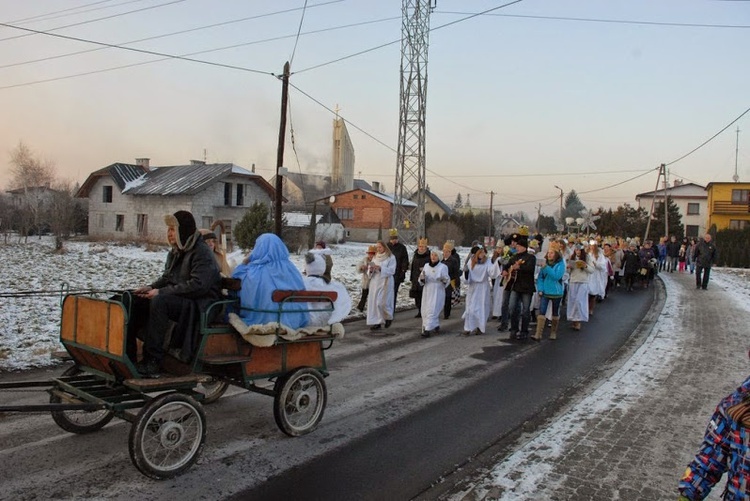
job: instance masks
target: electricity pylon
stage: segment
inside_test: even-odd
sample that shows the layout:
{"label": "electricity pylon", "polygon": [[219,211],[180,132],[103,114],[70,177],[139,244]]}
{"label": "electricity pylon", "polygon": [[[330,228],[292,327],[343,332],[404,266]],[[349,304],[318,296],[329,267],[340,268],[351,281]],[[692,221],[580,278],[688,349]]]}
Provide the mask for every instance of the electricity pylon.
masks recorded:
{"label": "electricity pylon", "polygon": [[[430,15],[436,4],[436,0],[402,0],[401,78],[400,83],[400,111],[395,190],[395,200],[391,226],[399,230],[401,240],[406,244],[415,244],[417,238],[424,235],[426,173],[425,152],[425,118],[427,87],[427,69],[429,38]],[[403,204],[415,194],[417,207]]]}

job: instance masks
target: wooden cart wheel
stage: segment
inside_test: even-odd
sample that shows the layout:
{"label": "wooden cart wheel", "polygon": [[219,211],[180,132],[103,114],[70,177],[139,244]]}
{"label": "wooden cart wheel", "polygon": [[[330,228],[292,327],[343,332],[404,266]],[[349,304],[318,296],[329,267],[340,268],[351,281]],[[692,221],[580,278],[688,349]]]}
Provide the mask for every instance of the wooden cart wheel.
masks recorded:
{"label": "wooden cart wheel", "polygon": [[201,405],[191,397],[180,393],[167,393],[159,396],[148,402],[138,414],[129,434],[129,452],[133,463],[144,475],[156,479],[167,479],[180,474],[192,466],[203,451],[206,433],[206,420],[204,411]]}
{"label": "wooden cart wheel", "polygon": [[[110,422],[114,416],[113,412],[107,409],[95,411],[51,411],[51,415],[56,424],[65,431],[78,434],[84,434],[97,431]],[[81,372],[78,366],[74,365],[63,372],[62,376],[75,376]],[[55,404],[61,403],[62,399],[57,395],[51,393],[50,398],[50,403]]]}
{"label": "wooden cart wheel", "polygon": [[301,436],[314,430],[322,418],[327,400],[327,393],[325,381],[319,371],[308,367],[301,367],[279,378],[276,383],[274,402],[274,417],[277,425],[281,431],[290,436]]}
{"label": "wooden cart wheel", "polygon": [[213,403],[222,397],[228,388],[229,387],[229,383],[213,378],[210,381],[199,383],[195,390],[205,396],[200,402],[205,405]]}

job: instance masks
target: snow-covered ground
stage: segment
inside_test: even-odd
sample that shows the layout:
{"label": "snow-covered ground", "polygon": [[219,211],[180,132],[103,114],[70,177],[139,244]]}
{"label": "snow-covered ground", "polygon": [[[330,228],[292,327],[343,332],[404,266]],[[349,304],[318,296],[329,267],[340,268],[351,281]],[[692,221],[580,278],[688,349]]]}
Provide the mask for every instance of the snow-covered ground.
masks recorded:
{"label": "snow-covered ground", "polygon": [[[691,304],[688,294],[680,287],[674,285],[673,276],[664,272],[667,296],[663,311],[675,314],[660,315],[647,338],[631,357],[612,375],[533,436],[523,437],[515,451],[472,483],[466,483],[465,490],[443,498],[452,501],[487,499],[499,500],[548,499],[566,476],[553,474],[561,459],[577,438],[587,431],[592,416],[623,415],[643,397],[653,393],[671,373],[674,362],[680,352],[681,332],[676,321]],[[712,268],[709,289],[719,288],[731,292],[735,300],[733,304],[750,313],[750,269]]]}
{"label": "snow-covered ground", "polygon": [[[0,370],[17,370],[54,364],[51,353],[63,349],[58,341],[60,320],[60,293],[41,295],[35,292],[60,291],[64,284],[71,289],[119,290],[133,288],[150,283],[161,275],[168,250],[166,246],[153,251],[146,250],[145,246],[100,242],[66,242],[64,254],[55,254],[53,240],[46,237],[34,238],[20,244],[15,237],[10,244],[0,245],[0,261],[3,270],[0,279]],[[332,278],[343,283],[350,293],[354,307],[360,298],[360,276],[356,268],[366,252],[367,244],[348,243],[332,246],[334,263]],[[408,298],[408,283],[401,286],[398,301],[398,308],[413,305],[413,300]],[[304,254],[292,254],[291,259],[299,269],[303,270]],[[239,261],[243,256],[239,250],[229,256]],[[357,310],[353,309],[351,317],[363,316]],[[10,293],[22,293],[17,297],[6,297]]]}

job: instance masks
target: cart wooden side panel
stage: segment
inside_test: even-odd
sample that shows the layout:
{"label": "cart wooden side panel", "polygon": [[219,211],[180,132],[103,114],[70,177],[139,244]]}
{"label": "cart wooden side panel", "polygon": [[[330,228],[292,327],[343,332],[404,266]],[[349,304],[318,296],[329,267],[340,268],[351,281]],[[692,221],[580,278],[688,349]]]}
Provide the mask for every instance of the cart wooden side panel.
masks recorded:
{"label": "cart wooden side panel", "polygon": [[123,378],[138,377],[126,354],[126,327],[127,317],[124,307],[120,302],[75,295],[67,295],[63,301],[60,340],[78,365],[89,368],[100,374]]}

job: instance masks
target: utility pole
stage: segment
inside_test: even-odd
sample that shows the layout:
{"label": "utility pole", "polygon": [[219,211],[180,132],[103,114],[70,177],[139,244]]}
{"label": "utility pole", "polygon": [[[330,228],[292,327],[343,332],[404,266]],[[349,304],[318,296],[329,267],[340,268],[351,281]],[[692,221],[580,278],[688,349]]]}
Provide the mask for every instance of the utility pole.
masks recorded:
{"label": "utility pole", "polygon": [[739,181],[738,170],[738,148],[739,134],[740,130],[738,126],[737,125],[736,134],[736,142],[735,163],[735,172],[732,179],[735,183]]}
{"label": "utility pole", "polygon": [[656,184],[654,191],[653,190],[652,200],[648,216],[647,224],[645,232],[643,241],[645,242],[648,238],[651,223],[651,219],[654,211],[655,200],[657,193],[660,180],[665,171],[665,164],[661,164],[659,167],[659,172],[657,177]]}
{"label": "utility pole", "polygon": [[541,216],[541,209],[542,205],[543,204],[539,203],[537,208],[537,212],[536,229],[537,233],[541,233],[539,223]]}
{"label": "utility pole", "polygon": [[665,165],[661,163],[661,168],[664,169],[664,202],[665,224],[665,229],[664,236],[669,237],[670,233],[668,223],[669,222],[668,215],[668,172]]}
{"label": "utility pole", "polygon": [[554,187],[560,190],[560,224],[564,226],[563,227],[564,229],[565,219],[563,216],[563,199],[564,193],[563,189],[556,185]]}
{"label": "utility pole", "polygon": [[494,196],[494,191],[490,191],[490,195],[489,218],[489,229],[488,236],[493,237],[494,237],[494,226],[493,222],[494,218],[493,200]]}
{"label": "utility pole", "polygon": [[282,80],[281,116],[280,120],[279,139],[278,143],[277,156],[275,192],[275,209],[274,213],[275,233],[280,239],[282,235],[282,209],[283,177],[281,174],[281,169],[283,165],[284,157],[285,133],[287,116],[288,88],[290,72],[290,63],[287,61],[284,66]]}

